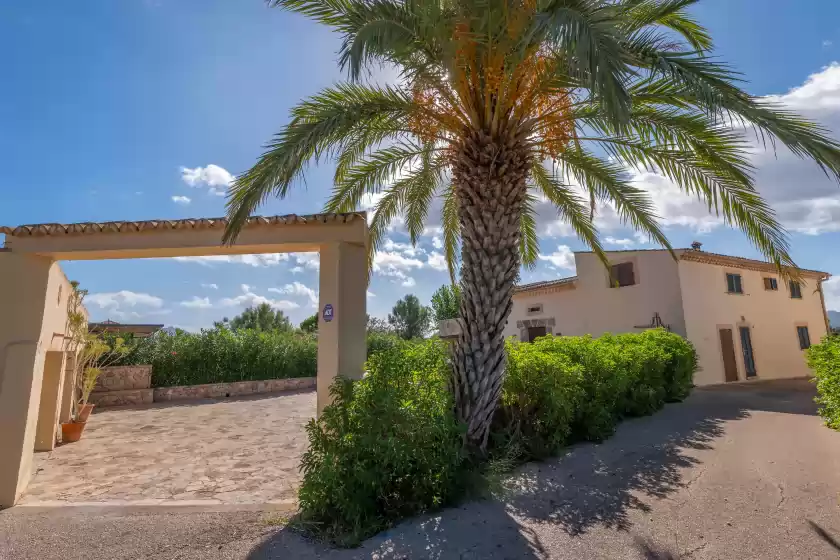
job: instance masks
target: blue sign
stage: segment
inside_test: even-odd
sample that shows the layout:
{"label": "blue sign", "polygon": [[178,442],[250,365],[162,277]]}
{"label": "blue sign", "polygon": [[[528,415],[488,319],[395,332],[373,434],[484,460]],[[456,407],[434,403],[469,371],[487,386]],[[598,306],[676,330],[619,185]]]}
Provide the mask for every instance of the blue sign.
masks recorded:
{"label": "blue sign", "polygon": [[332,304],[326,304],[323,309],[323,318],[325,322],[329,322],[333,320],[334,314],[334,309]]}

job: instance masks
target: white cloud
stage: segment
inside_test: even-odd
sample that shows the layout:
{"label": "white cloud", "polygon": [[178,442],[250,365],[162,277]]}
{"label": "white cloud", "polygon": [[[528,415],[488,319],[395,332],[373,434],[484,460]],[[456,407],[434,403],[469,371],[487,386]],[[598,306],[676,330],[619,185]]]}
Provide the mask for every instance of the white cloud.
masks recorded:
{"label": "white cloud", "polygon": [[549,261],[549,268],[575,270],[575,263],[574,254],[568,245],[559,245],[556,252],[547,255],[539,254],[538,256],[540,260]]}
{"label": "white cloud", "polygon": [[291,269],[290,268],[290,272],[293,274],[296,274],[304,272],[305,268],[300,266],[296,266]]}
{"label": "white cloud", "polygon": [[92,304],[104,309],[114,309],[125,306],[130,307],[146,307],[158,309],[162,307],[164,302],[161,298],[144,293],[138,293],[126,290],[116,292],[88,294],[84,299],[85,304]]}
{"label": "white cloud", "polygon": [[383,251],[398,252],[409,257],[415,257],[422,254],[425,254],[425,250],[421,248],[412,246],[410,243],[404,243],[396,242],[389,238],[388,237],[382,247]]}
{"label": "white cloud", "polygon": [[417,284],[416,283],[415,279],[412,277],[407,277],[401,284],[402,286],[407,287],[413,287]]}
{"label": "white cloud", "polygon": [[389,267],[404,270],[408,270],[414,268],[422,268],[424,263],[418,259],[404,256],[400,253],[385,251],[378,251],[374,258],[374,270],[385,267]]}
{"label": "white cloud", "polygon": [[195,188],[207,187],[209,193],[219,196],[224,196],[227,188],[234,180],[233,175],[223,168],[214,164],[210,164],[205,167],[188,168],[184,166],[180,168],[182,180],[188,185]]}
{"label": "white cloud", "polygon": [[840,311],[840,276],[835,276],[822,283],[826,307],[829,310],[833,310]]}
{"label": "white cloud", "polygon": [[219,306],[232,307],[252,307],[260,305],[264,303],[270,305],[272,308],[280,310],[287,310],[299,308],[301,306],[294,302],[286,300],[275,300],[261,296],[253,292],[250,286],[242,283],[241,288],[242,294],[231,298],[224,298],[219,301]]}
{"label": "white cloud", "polygon": [[318,270],[320,267],[320,254],[317,252],[293,252],[288,255],[296,260],[297,265],[301,266],[305,269],[314,270]]}
{"label": "white cloud", "polygon": [[429,255],[427,262],[430,267],[436,270],[440,271],[444,271],[448,270],[446,260],[444,255],[436,251],[432,251]]}
{"label": "white cloud", "polygon": [[435,235],[432,240],[432,244],[435,249],[442,249],[443,247],[443,243],[440,237],[436,235]]}
{"label": "white cloud", "polygon": [[825,47],[829,47],[833,45],[833,41],[831,40],[823,40],[822,42],[822,46]]}
{"label": "white cloud", "polygon": [[296,281],[290,284],[287,284],[281,288],[269,288],[268,291],[280,294],[289,295],[294,295],[306,297],[309,301],[310,305],[317,308],[319,300],[317,291],[299,282]]}
{"label": "white cloud", "polygon": [[218,285],[214,283],[206,283],[208,284],[202,283],[201,286],[208,289],[218,290]]}
{"label": "white cloud", "polygon": [[163,307],[164,299],[144,293],[139,293],[126,290],[116,292],[109,292],[89,294],[84,301],[89,308],[96,306],[107,313],[108,318],[124,321],[129,320],[136,320],[148,315],[167,315],[172,311]]}
{"label": "white cloud", "polygon": [[201,298],[194,296],[189,300],[180,302],[181,306],[189,308],[204,309],[213,307],[208,297]]}
{"label": "white cloud", "polygon": [[171,199],[174,203],[182,205],[186,205],[190,204],[191,200],[189,197],[183,196],[172,196]]}
{"label": "white cloud", "polygon": [[607,236],[604,240],[606,244],[618,246],[626,248],[633,247],[636,243],[635,239],[623,238],[619,239],[611,236]]}
{"label": "white cloud", "polygon": [[231,255],[188,256],[184,257],[174,257],[174,260],[182,262],[194,262],[202,265],[209,266],[219,263],[235,263],[244,264],[256,267],[260,267],[275,266],[290,259],[289,254],[285,253],[267,253],[265,254]]}
{"label": "white cloud", "polygon": [[376,294],[368,290],[366,293],[367,297],[370,298],[376,297]]}

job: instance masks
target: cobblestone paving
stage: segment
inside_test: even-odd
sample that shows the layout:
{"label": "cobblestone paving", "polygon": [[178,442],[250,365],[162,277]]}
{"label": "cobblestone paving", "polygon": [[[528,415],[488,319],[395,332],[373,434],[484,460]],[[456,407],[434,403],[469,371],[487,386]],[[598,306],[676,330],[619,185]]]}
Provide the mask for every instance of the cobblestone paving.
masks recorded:
{"label": "cobblestone paving", "polygon": [[156,502],[208,500],[222,504],[262,504],[294,500],[300,477],[298,470],[299,460],[306,447],[305,424],[315,414],[316,396],[314,390],[290,394],[242,398],[220,401],[207,400],[107,410],[91,416],[81,441],[59,447],[49,453],[36,453],[34,477],[20,503],[30,505],[58,502]]}

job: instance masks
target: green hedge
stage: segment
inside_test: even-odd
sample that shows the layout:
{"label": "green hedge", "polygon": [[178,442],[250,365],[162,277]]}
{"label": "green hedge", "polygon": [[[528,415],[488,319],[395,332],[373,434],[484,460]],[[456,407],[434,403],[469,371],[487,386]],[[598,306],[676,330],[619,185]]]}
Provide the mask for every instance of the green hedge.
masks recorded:
{"label": "green hedge", "polygon": [[352,545],[396,520],[447,504],[457,495],[464,469],[461,451],[462,433],[452,413],[452,398],[446,387],[448,375],[443,344],[438,339],[420,342],[399,341],[372,355],[367,364],[368,375],[354,383],[340,377],[331,389],[335,402],[326,408],[318,420],[311,420],[307,427],[309,447],[302,460],[303,481],[298,496],[304,520],[317,524],[320,533],[345,545]]}
{"label": "green hedge", "polygon": [[822,339],[820,344],[812,346],[807,352],[808,365],[814,372],[818,395],[816,401],[820,405],[819,414],[825,419],[826,425],[835,430],[840,430],[840,335],[830,335]]}
{"label": "green hedge", "polygon": [[[368,376],[355,383],[339,379],[332,388],[337,400],[307,426],[310,447],[303,461],[303,481],[299,496],[302,518],[330,539],[352,544],[407,516],[438,507],[458,497],[473,470],[462,449],[462,431],[452,415],[452,398],[446,385],[449,374],[445,344],[436,341],[387,344],[367,361]],[[683,399],[690,391],[697,360],[693,346],[679,336],[659,330],[637,334],[597,337],[544,337],[532,343],[508,342],[508,372],[491,431],[489,455],[515,462],[547,457],[574,441],[602,439],[612,434],[621,417],[651,414],[667,402]]]}
{"label": "green hedge", "polygon": [[233,331],[226,329],[214,329],[193,333],[179,331],[173,335],[159,333],[151,338],[133,340],[134,348],[120,365],[152,364],[152,386],[157,387],[300,377],[312,377],[316,375],[317,341],[313,335],[290,332],[263,332],[252,330]]}

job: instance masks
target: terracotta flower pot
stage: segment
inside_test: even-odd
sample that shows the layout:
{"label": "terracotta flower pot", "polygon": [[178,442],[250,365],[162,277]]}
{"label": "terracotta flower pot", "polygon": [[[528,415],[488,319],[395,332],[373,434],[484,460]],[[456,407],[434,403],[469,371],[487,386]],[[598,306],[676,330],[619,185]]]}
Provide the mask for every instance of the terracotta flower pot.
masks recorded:
{"label": "terracotta flower pot", "polygon": [[80,440],[86,424],[85,422],[70,422],[70,423],[61,423],[62,435],[62,443],[69,443],[76,442]]}
{"label": "terracotta flower pot", "polygon": [[95,406],[94,404],[86,404],[81,407],[78,416],[78,422],[86,423],[92,411]]}

